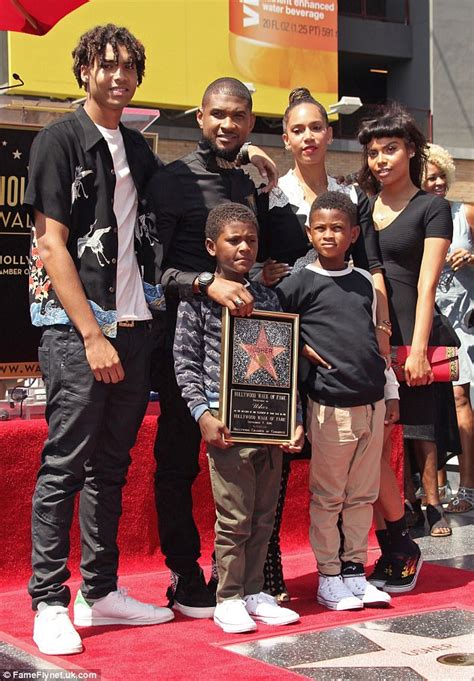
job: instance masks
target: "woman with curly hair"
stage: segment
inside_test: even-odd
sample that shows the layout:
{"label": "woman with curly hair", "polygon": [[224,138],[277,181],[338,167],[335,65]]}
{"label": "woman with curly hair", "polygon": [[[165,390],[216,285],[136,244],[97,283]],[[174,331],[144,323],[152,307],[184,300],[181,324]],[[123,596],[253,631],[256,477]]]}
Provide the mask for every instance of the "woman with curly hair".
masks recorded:
{"label": "woman with curly hair", "polygon": [[[449,319],[461,341],[460,355],[460,372],[459,379],[453,383],[457,416],[462,448],[462,455],[459,459],[460,481],[458,492],[448,505],[446,511],[450,513],[464,513],[474,509],[474,460],[473,415],[470,399],[470,384],[474,379],[473,365],[474,355],[474,311],[472,295],[474,288],[474,258],[473,254],[474,238],[474,206],[457,202],[450,202],[454,228],[453,239],[446,258],[436,292],[436,301],[440,309]],[[422,187],[425,191],[445,197],[455,178],[455,165],[452,157],[447,150],[437,144],[429,144]]]}

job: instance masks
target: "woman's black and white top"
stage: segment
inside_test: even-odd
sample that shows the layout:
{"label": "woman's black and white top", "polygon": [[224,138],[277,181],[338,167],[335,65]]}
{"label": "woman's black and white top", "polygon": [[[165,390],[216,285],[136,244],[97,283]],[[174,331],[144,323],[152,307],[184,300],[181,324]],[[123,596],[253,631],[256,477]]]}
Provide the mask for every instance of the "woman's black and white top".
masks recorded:
{"label": "woman's black and white top", "polygon": [[[263,262],[268,258],[291,265],[310,251],[309,259],[314,261],[313,250],[306,233],[306,228],[311,205],[306,199],[303,188],[293,170],[291,170],[278,180],[278,186],[269,193],[267,218],[261,229],[258,261]],[[347,194],[358,207],[358,223],[361,228],[361,235],[353,246],[350,252],[355,266],[369,271],[383,267],[378,244],[377,234],[373,226],[372,216],[368,199],[363,192],[354,186],[341,185],[332,177],[328,175],[328,191],[338,191]]]}

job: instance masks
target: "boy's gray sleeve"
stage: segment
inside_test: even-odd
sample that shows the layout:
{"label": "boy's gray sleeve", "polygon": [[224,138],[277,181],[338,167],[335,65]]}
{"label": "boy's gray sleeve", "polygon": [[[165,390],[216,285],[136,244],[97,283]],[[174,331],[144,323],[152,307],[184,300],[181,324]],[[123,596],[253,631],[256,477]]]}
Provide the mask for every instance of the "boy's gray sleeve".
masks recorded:
{"label": "boy's gray sleeve", "polygon": [[208,403],[205,391],[203,378],[204,372],[204,334],[203,321],[200,311],[200,303],[192,301],[181,301],[178,308],[177,320],[173,350],[175,365],[175,373],[178,385],[180,387],[182,396],[196,421],[208,408]]}

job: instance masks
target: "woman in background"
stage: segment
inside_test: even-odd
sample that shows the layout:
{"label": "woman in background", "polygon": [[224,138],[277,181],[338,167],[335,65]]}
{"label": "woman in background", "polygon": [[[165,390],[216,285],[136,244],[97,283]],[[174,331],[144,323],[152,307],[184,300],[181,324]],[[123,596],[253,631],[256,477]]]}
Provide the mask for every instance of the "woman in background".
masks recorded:
{"label": "woman in background", "polygon": [[[449,319],[461,342],[459,379],[453,383],[457,417],[461,440],[462,454],[459,458],[460,482],[457,494],[449,503],[446,511],[450,513],[463,513],[474,509],[474,449],[473,414],[470,399],[470,385],[474,378],[473,366],[474,358],[474,258],[473,254],[474,236],[474,206],[457,202],[450,202],[453,221],[453,239],[446,258],[436,292],[436,301],[440,309]],[[441,197],[445,197],[454,180],[455,166],[451,155],[443,147],[429,143],[422,187],[426,191]],[[441,483],[446,485],[445,473]]]}

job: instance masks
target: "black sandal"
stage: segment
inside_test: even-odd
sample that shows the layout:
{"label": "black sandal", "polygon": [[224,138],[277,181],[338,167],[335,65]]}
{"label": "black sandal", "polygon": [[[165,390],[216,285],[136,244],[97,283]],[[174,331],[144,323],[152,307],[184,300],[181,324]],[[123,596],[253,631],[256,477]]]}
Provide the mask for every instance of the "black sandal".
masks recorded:
{"label": "black sandal", "polygon": [[[452,535],[452,530],[447,521],[444,514],[444,510],[441,504],[433,505],[428,504],[426,507],[426,514],[431,536],[434,537],[447,537]],[[446,531],[438,532],[435,530],[448,530]]]}
{"label": "black sandal", "polygon": [[405,520],[408,528],[413,528],[424,527],[425,521],[425,517],[422,510],[421,505],[421,499],[417,499],[414,503],[410,503],[407,499],[404,504],[405,510]]}

